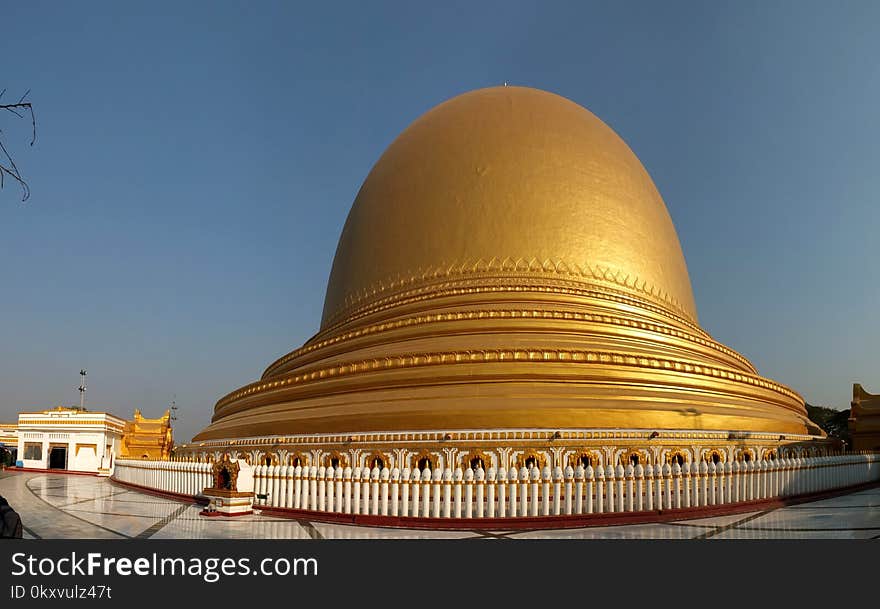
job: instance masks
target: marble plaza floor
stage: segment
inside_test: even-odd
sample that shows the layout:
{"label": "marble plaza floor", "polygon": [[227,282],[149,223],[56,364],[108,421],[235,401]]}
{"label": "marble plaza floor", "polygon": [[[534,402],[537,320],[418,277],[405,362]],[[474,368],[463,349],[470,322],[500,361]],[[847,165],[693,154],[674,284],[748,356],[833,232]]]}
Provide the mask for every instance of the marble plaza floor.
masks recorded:
{"label": "marble plaza floor", "polygon": [[562,530],[506,531],[434,531],[362,527],[253,515],[232,519],[209,519],[198,516],[201,507],[144,494],[114,485],[104,478],[48,473],[2,471],[0,475],[0,493],[22,517],[25,538],[248,538],[309,539],[340,538],[469,538],[686,539],[829,539],[880,539],[880,487],[813,502],[757,512],[667,523],[612,526]]}

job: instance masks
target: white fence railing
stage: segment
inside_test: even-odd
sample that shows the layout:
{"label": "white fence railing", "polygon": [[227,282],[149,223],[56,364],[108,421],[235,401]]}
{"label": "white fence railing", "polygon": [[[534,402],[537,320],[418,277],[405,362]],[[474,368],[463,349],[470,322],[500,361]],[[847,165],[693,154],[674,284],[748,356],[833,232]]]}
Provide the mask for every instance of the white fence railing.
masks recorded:
{"label": "white fence railing", "polygon": [[[601,467],[506,469],[442,469],[428,470],[274,466],[255,466],[255,506],[290,508],[320,512],[373,515],[442,518],[506,518],[650,511],[722,505],[750,501],[798,496],[880,480],[880,454],[853,454],[810,458],[786,458],[756,462],[674,464]],[[117,460],[113,479],[171,493],[195,496],[211,483],[211,464],[182,461],[157,461]]]}

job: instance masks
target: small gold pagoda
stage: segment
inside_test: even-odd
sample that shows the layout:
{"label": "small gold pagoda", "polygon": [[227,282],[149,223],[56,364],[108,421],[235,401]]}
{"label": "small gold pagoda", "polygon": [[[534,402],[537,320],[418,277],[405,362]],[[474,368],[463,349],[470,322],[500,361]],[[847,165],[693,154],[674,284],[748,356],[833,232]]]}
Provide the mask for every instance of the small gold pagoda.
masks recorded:
{"label": "small gold pagoda", "polygon": [[126,421],[122,442],[120,458],[165,460],[169,458],[173,446],[170,409],[166,411],[162,417],[155,419],[150,419],[143,417],[139,409],[135,409],[133,420]]}
{"label": "small gold pagoda", "polygon": [[850,415],[848,422],[852,444],[852,449],[857,451],[866,450],[880,450],[880,395],[870,394],[859,384],[854,384]]}

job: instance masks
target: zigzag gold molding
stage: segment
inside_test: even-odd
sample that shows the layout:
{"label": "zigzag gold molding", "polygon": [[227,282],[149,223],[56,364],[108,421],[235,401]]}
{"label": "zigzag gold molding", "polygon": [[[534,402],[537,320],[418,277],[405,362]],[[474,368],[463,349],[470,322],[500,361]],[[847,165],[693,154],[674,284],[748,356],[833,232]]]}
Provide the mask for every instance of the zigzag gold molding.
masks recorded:
{"label": "zigzag gold molding", "polygon": [[418,315],[383,323],[370,325],[301,347],[278,359],[267,368],[262,377],[263,381],[268,378],[280,367],[298,357],[329,346],[364,336],[373,335],[402,328],[432,323],[440,323],[467,320],[498,319],[561,319],[600,323],[649,331],[690,341],[721,352],[740,362],[750,370],[756,373],[754,366],[741,354],[715,341],[706,339],[700,336],[651,322],[636,321],[610,315],[556,310],[532,309],[482,309],[451,313],[441,313]]}
{"label": "zigzag gold molding", "polygon": [[[515,292],[534,292],[594,298],[637,307],[668,318],[689,328],[695,332],[710,337],[699,325],[689,318],[677,314],[669,309],[652,303],[625,292],[597,285],[585,287],[584,283],[544,277],[542,279],[551,279],[554,283],[536,283],[534,277],[520,277],[503,276],[443,283],[439,285],[430,285],[394,294],[372,302],[360,309],[350,311],[338,322],[324,326],[312,340],[331,335],[341,326],[371,315],[397,307],[422,301],[443,297],[492,293]],[[486,279],[497,279],[494,286]]]}
{"label": "zigzag gold molding", "polygon": [[802,403],[802,397],[788,387],[761,377],[721,367],[701,365],[669,358],[647,357],[615,352],[560,349],[496,349],[494,350],[454,351],[430,353],[421,353],[363,360],[315,369],[273,380],[255,382],[225,396],[218,401],[215,407],[215,413],[236,400],[257,394],[305,383],[384,370],[451,364],[483,362],[561,362],[584,364],[612,365],[679,372],[728,380],[766,389],[786,396]]}
{"label": "zigzag gold molding", "polygon": [[428,281],[475,274],[522,273],[550,277],[560,275],[571,277],[577,277],[614,284],[645,295],[676,311],[689,320],[693,321],[690,315],[676,298],[645,280],[613,269],[604,265],[579,265],[575,263],[567,263],[563,260],[545,259],[542,263],[535,256],[528,260],[521,257],[515,259],[508,257],[501,259],[494,257],[487,262],[482,258],[474,262],[470,261],[417,270],[408,277],[395,276],[378,282],[363,290],[347,293],[343,298],[343,308],[327,318],[327,325],[332,326],[340,320],[348,318],[347,312],[365,301],[371,302],[386,292],[403,289],[410,285]]}

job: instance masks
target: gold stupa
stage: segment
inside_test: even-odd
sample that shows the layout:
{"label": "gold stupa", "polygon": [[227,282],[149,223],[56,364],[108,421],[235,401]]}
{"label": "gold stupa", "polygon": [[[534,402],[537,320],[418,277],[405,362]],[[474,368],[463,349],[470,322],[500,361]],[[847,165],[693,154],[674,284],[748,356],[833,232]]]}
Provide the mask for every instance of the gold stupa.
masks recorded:
{"label": "gold stupa", "polygon": [[515,443],[532,433],[564,439],[581,431],[623,430],[648,438],[676,430],[712,431],[715,444],[752,433],[777,442],[787,434],[800,441],[821,433],[808,421],[802,398],[790,388],[760,376],[746,358],[714,340],[699,325],[685,260],[670,216],[648,173],[623,140],[596,116],[568,99],[536,89],[504,86],[472,91],[438,105],[411,124],[386,150],[363,183],[343,229],[330,276],[320,331],[301,347],[270,364],[260,380],[220,398],[211,424],[193,440],[215,446],[228,440],[247,443],[264,437],[293,447],[311,437],[329,447],[389,432],[405,444],[408,432],[432,432],[419,437],[466,443],[469,431],[490,431]]}

